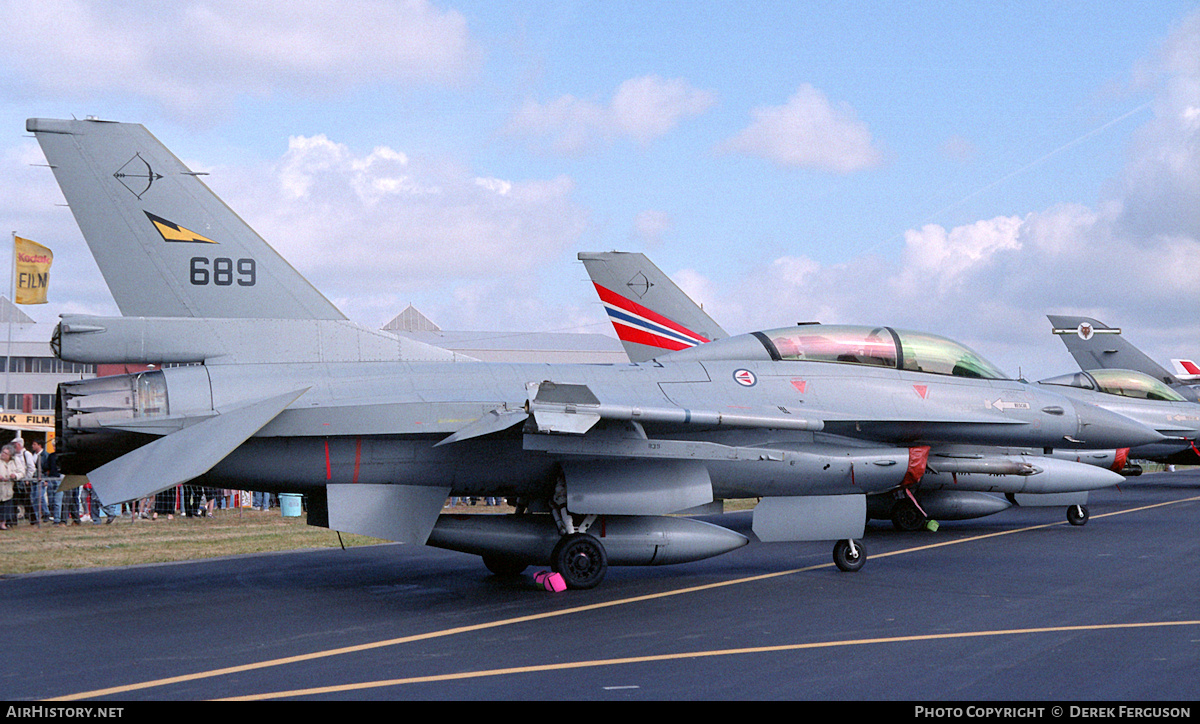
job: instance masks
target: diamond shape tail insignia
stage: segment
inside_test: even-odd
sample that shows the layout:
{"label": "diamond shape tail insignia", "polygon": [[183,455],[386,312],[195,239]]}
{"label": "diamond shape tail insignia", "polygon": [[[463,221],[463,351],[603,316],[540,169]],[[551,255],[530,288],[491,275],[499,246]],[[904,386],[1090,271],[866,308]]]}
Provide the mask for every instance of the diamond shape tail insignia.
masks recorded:
{"label": "diamond shape tail insignia", "polygon": [[156,180],[163,178],[161,174],[154,172],[150,164],[138,153],[118,169],[113,175],[116,179],[140,200],[144,194],[148,192]]}
{"label": "diamond shape tail insignia", "polygon": [[640,272],[627,282],[626,286],[640,298],[644,297],[654,285],[643,273]]}

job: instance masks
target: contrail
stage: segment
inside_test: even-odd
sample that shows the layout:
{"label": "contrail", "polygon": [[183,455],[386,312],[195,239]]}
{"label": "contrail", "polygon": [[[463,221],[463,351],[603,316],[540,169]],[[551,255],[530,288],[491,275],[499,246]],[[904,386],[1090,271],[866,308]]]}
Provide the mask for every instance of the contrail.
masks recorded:
{"label": "contrail", "polygon": [[[1041,164],[1052,157],[1089,139],[1101,133],[1110,127],[1147,108],[1151,105],[1153,101],[1149,101],[1123,114],[1047,153],[1039,158],[989,184],[982,187],[959,200],[931,214],[920,223],[922,226],[958,207],[977,196],[996,187],[1013,178]],[[880,242],[865,250],[865,252],[871,252],[883,245],[904,237],[902,233]]]}

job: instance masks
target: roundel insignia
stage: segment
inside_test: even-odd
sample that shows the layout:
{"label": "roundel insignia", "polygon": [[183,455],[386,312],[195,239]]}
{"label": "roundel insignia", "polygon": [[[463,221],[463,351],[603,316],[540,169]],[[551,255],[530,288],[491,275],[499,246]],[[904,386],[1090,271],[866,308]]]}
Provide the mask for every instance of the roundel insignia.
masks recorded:
{"label": "roundel insignia", "polygon": [[739,369],[733,372],[733,379],[740,385],[748,387],[754,386],[756,383],[756,377],[753,372],[746,369]]}

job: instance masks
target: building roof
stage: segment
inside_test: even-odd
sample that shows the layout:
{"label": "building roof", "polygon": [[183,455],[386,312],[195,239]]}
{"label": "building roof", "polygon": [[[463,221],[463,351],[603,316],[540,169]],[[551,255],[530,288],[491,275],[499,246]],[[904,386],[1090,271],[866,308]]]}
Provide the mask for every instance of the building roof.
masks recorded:
{"label": "building roof", "polygon": [[382,329],[386,331],[401,332],[437,332],[441,329],[410,303],[402,312],[385,325]]}

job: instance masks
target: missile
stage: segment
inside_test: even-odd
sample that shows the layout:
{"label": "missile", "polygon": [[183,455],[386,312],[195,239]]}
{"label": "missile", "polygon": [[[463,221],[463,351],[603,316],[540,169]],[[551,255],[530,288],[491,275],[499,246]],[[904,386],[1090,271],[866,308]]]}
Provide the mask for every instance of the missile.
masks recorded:
{"label": "missile", "polygon": [[[599,540],[605,549],[609,565],[663,565],[701,560],[734,550],[748,543],[749,538],[725,528],[689,518],[661,516],[613,516],[599,516],[586,532]],[[426,543],[431,546],[484,556],[499,556],[525,561],[534,565],[548,565],[553,549],[562,536],[551,516],[543,514],[513,515],[474,515],[442,514],[438,519]]]}
{"label": "missile", "polygon": [[[945,466],[940,462],[931,462],[930,468],[937,466],[938,472],[927,472],[920,482],[919,489],[923,491],[938,489],[1004,493],[1051,494],[1090,491],[1114,486],[1124,481],[1123,477],[1109,469],[1085,463],[1042,456],[1010,456],[1009,466],[1028,466],[1031,471],[1025,474],[999,474],[975,472],[952,473],[944,471]],[[1002,469],[1003,465],[985,465],[980,468]]]}

